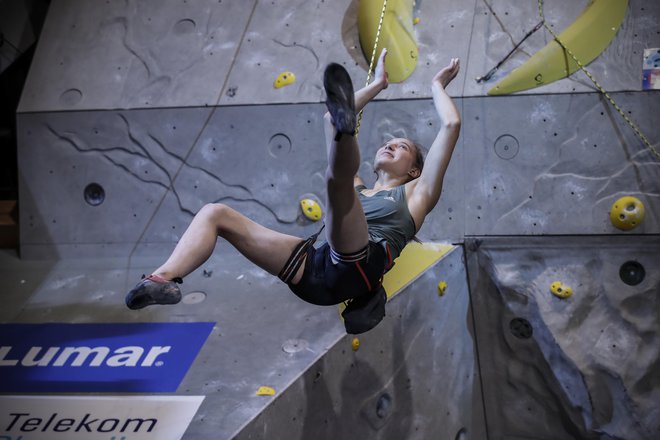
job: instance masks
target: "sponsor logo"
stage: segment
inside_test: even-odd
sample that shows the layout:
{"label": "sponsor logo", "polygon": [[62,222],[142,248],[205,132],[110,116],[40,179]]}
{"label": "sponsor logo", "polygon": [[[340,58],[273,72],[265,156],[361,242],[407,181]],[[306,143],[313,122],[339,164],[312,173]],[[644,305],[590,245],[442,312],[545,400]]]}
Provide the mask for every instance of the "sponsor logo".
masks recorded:
{"label": "sponsor logo", "polygon": [[213,323],[134,323],[128,324],[0,324],[0,392],[174,392],[177,388],[213,328]]}
{"label": "sponsor logo", "polygon": [[[69,366],[74,367],[81,367],[85,366],[94,367],[106,366],[113,367],[129,366],[150,367],[156,364],[156,359],[171,350],[172,346],[156,346],[150,347],[145,355],[145,348],[137,346],[118,347],[111,352],[110,347],[50,347],[46,348],[40,347],[31,347],[21,359],[10,359],[10,353],[14,347],[1,346],[0,351],[0,367],[18,365],[32,367],[44,367],[48,366],[59,367]],[[157,365],[162,365],[164,361],[158,361]]]}
{"label": "sponsor logo", "polygon": [[94,417],[89,413],[84,414],[81,418],[72,418],[60,416],[58,413],[53,413],[47,420],[37,417],[30,413],[14,413],[10,412],[8,425],[2,428],[7,432],[47,432],[51,430],[54,432],[82,432],[123,433],[152,432],[159,421],[155,418],[106,418]]}
{"label": "sponsor logo", "polygon": [[181,438],[204,399],[202,396],[36,396],[0,396],[0,440],[15,439],[28,440],[34,439],[45,440],[92,440],[96,439],[111,440],[138,440],[142,439],[165,440],[177,440]]}

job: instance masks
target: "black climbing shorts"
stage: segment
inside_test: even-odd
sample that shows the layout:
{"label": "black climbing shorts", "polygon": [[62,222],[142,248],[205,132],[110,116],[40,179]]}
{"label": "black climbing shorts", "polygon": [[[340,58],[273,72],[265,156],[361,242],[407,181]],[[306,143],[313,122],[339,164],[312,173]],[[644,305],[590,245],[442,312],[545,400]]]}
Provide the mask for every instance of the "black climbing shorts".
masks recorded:
{"label": "black climbing shorts", "polygon": [[360,261],[348,263],[340,261],[335,263],[331,260],[330,247],[327,242],[317,249],[310,245],[307,250],[304,272],[298,284],[289,283],[289,287],[298,297],[307,302],[318,305],[334,305],[348,300],[357,298],[380,289],[383,274],[392,266],[391,255],[385,251],[383,244],[369,241],[367,257]]}

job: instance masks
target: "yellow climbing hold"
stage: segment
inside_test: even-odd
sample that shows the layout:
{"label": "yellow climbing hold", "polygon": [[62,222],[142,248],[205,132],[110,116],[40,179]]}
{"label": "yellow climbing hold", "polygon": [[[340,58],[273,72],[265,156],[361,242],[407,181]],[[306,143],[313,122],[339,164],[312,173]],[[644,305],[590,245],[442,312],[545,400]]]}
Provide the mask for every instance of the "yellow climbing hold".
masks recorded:
{"label": "yellow climbing hold", "polygon": [[412,241],[406,245],[393,268],[384,276],[383,285],[388,295],[388,299],[393,297],[420,276],[430,267],[436,263],[453,249],[453,245],[434,243],[419,243]]}
{"label": "yellow climbing hold", "polygon": [[388,52],[385,63],[390,83],[399,83],[409,77],[415,69],[418,61],[418,48],[413,27],[413,0],[388,0],[385,13],[380,27],[379,26],[383,4],[383,0],[360,0],[358,8],[358,29],[360,44],[367,61],[370,61],[377,34],[380,36],[376,50],[375,58],[377,59],[383,48],[387,48]]}
{"label": "yellow climbing hold", "polygon": [[[584,10],[566,29],[549,41],[547,45],[538,51],[488,91],[488,95],[504,95],[545,85],[566,77],[580,69],[576,61],[567,53],[566,48],[585,66],[598,57],[609,45],[616,35],[619,28],[624,20],[628,7],[628,0],[593,0],[588,2]],[[550,24],[545,23],[546,29],[550,29]],[[542,14],[542,7],[538,12]]]}
{"label": "yellow climbing hold", "polygon": [[283,72],[278,75],[274,81],[273,86],[273,87],[277,89],[294,83],[296,79],[295,74],[291,72],[287,71],[288,72]]}
{"label": "yellow climbing hold", "polygon": [[444,281],[440,281],[438,285],[438,292],[439,296],[443,296],[447,288],[447,283]]}
{"label": "yellow climbing hold", "polygon": [[270,396],[275,395],[276,391],[272,388],[267,386],[262,386],[257,390],[256,395],[263,396]]}
{"label": "yellow climbing hold", "polygon": [[612,206],[610,213],[610,218],[613,225],[620,230],[629,230],[633,229],[641,224],[644,218],[645,212],[644,204],[637,198],[630,196],[619,198]]}
{"label": "yellow climbing hold", "polygon": [[413,20],[413,25],[417,25],[421,20],[420,17],[415,17]]}
{"label": "yellow climbing hold", "polygon": [[319,204],[315,201],[307,198],[300,201],[301,208],[304,215],[311,220],[316,221],[320,220],[322,217],[322,210]]}
{"label": "yellow climbing hold", "polygon": [[360,342],[358,338],[357,337],[353,338],[351,345],[354,352],[358,350],[360,346]]}
{"label": "yellow climbing hold", "polygon": [[565,286],[559,281],[554,281],[550,286],[550,291],[556,296],[560,298],[567,298],[572,295],[573,292],[571,287]]}

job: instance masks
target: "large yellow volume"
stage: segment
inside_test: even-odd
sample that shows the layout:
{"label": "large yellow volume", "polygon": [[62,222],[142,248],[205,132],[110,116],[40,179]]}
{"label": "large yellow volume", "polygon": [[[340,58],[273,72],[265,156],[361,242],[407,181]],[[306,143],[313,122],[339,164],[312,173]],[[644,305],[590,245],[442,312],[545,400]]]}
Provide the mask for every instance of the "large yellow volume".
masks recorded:
{"label": "large yellow volume", "polygon": [[[385,63],[389,81],[395,83],[403,81],[411,75],[415,69],[418,57],[418,48],[414,37],[413,24],[413,0],[388,0],[382,25],[375,57],[374,65],[383,48],[387,48],[388,52]],[[358,24],[360,44],[367,61],[370,62],[383,6],[383,0],[359,0]]]}
{"label": "large yellow volume", "polygon": [[[569,49],[584,66],[588,64],[600,55],[610,43],[615,36],[624,18],[628,5],[628,0],[592,0],[575,21],[558,36],[559,40]],[[488,91],[488,95],[504,95],[541,86],[566,77],[577,71],[579,67],[568,53],[553,39],[543,48],[537,52],[523,64],[514,70],[494,87]]]}

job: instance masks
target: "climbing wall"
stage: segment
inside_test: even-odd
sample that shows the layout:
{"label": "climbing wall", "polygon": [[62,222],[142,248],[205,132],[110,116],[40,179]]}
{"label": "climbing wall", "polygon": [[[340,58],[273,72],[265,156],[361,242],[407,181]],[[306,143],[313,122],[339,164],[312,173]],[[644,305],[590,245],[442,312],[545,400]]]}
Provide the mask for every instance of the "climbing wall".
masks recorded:
{"label": "climbing wall", "polygon": [[[195,212],[208,202],[225,202],[276,230],[300,236],[312,233],[318,227],[301,217],[298,201],[308,196],[324,203],[325,154],[322,139],[322,104],[264,106],[49,113],[20,115],[21,247],[24,256],[54,255],[75,256],[82,252],[120,256],[176,242]],[[466,235],[622,234],[610,223],[609,212],[615,200],[628,195],[636,196],[646,205],[646,219],[635,233],[660,233],[660,163],[596,94],[567,94],[548,97],[537,96],[457,99],[463,113],[463,130],[444,185],[442,199],[420,232],[422,239],[459,241]],[[374,180],[370,158],[389,136],[410,136],[430,146],[438,120],[429,101],[375,102],[364,117],[362,135],[364,162],[360,173],[368,184]],[[641,127],[653,134],[653,115],[660,112],[660,105],[651,92],[636,95],[614,94],[619,103],[630,108],[646,108],[636,118]],[[84,226],[70,219],[85,219]]]}
{"label": "climbing wall", "polygon": [[[647,206],[645,221],[631,233],[658,234],[660,226],[660,160],[636,138],[633,132],[598,94],[561,94],[548,96],[499,97],[488,100],[464,98],[462,135],[464,158],[464,191],[466,195],[464,209],[466,235],[569,235],[617,234],[624,233],[612,225],[609,214],[615,202],[623,196],[635,196]],[[629,108],[641,127],[653,137],[658,131],[654,126],[653,113],[660,110],[655,93],[634,94],[616,93],[613,98],[625,108]]]}
{"label": "climbing wall", "polygon": [[[479,355],[489,438],[595,438],[655,439],[660,429],[658,371],[660,324],[657,313],[660,276],[656,268],[660,263],[660,242],[657,237],[588,237],[525,238],[489,238],[466,241],[468,268],[474,310],[475,340]],[[572,296],[562,298],[553,294],[551,286],[557,282],[572,290]]]}
{"label": "climbing wall", "polygon": [[[178,393],[207,396],[185,438],[258,438],[293,433],[304,439],[327,423],[327,433],[339,439],[350,428],[373,438],[427,438],[427,432],[442,432],[446,438],[605,438],[652,439],[657,431],[657,307],[660,218],[660,161],[583,73],[511,96],[486,96],[492,87],[552,40],[543,28],[526,40],[487,82],[478,83],[539,21],[537,2],[514,3],[505,0],[417,1],[413,7],[418,53],[414,73],[402,84],[392,84],[365,111],[359,138],[364,159],[359,172],[368,185],[375,181],[371,161],[376,149],[391,136],[410,137],[429,147],[439,124],[430,95],[430,78],[453,57],[461,58],[461,73],[448,88],[462,115],[461,135],[444,181],[442,197],[417,236],[422,240],[463,244],[438,266],[450,283],[444,298],[437,295],[438,274],[435,267],[393,299],[385,322],[362,339],[362,349],[353,353],[335,312],[301,303],[282,285],[220,242],[213,259],[186,280],[187,305],[130,313],[122,306],[124,292],[144,273],[154,269],[173,248],[193,216],[207,202],[223,202],[277,231],[305,237],[320,227],[301,215],[299,200],[309,197],[325,204],[322,71],[328,61],[343,63],[358,86],[366,79],[367,61],[360,51],[356,1],[293,0],[251,1],[174,0],[112,1],[52,0],[17,113],[20,204],[20,261],[2,261],[11,306],[0,311],[6,322],[215,321],[212,336]],[[654,91],[640,91],[643,49],[659,46],[660,3],[632,0],[611,43],[588,67],[658,151],[660,104]],[[620,231],[609,222],[613,203],[623,196],[635,196],[645,206],[646,218],[632,231]],[[556,31],[569,26],[587,5],[588,1],[544,0],[545,19]],[[641,273],[635,264],[620,271],[628,261],[645,267],[645,278],[636,285],[625,284],[625,272]],[[555,280],[573,288],[567,300],[553,296],[549,287]],[[256,387],[275,383],[276,397],[254,396]],[[276,89],[273,82],[285,71],[296,75],[292,83]]]}
{"label": "climbing wall", "polygon": [[[53,1],[18,111],[22,255],[29,257],[92,255],[122,256],[175,243],[193,214],[206,202],[222,201],[248,212],[256,219],[283,232],[305,236],[316,228],[299,220],[297,201],[304,194],[323,202],[325,157],[322,142],[321,68],[330,60],[345,63],[358,85],[365,75],[365,59],[360,55],[355,2],[253,2],[241,5],[197,0],[149,7],[149,3]],[[410,136],[428,147],[435,136],[438,120],[429,97],[429,79],[452,55],[463,58],[463,72],[449,88],[463,114],[462,134],[446,179],[442,199],[419,234],[424,239],[460,241],[464,235],[610,234],[619,232],[608,223],[608,211],[615,200],[624,195],[638,196],[647,207],[647,219],[637,232],[658,233],[658,161],[605,100],[569,79],[535,90],[559,94],[483,98],[490,85],[477,84],[472,78],[492,60],[472,61],[476,52],[496,58],[513,37],[510,27],[514,19],[534,22],[534,11],[478,2],[474,10],[448,2],[417,5],[420,57],[415,72],[403,85],[392,84],[365,113],[361,135],[364,163],[360,173],[367,182],[373,181],[371,158],[379,145],[390,136]],[[647,18],[657,13],[656,7],[631,2],[622,30],[592,68],[611,90],[639,89],[638,66],[631,66],[641,43],[652,40]],[[650,92],[612,94],[645,133],[656,134],[653,120],[658,104]],[[560,15],[556,2],[548,2],[546,16],[564,24],[576,4]],[[273,82],[282,71],[293,71],[298,79],[291,85],[274,89]],[[524,56],[518,52],[497,74],[501,77]],[[539,31],[524,47],[530,51],[541,44]],[[482,43],[496,37],[505,40],[499,45]],[[434,22],[446,23],[436,35]],[[71,218],[86,220],[82,226]]]}

